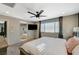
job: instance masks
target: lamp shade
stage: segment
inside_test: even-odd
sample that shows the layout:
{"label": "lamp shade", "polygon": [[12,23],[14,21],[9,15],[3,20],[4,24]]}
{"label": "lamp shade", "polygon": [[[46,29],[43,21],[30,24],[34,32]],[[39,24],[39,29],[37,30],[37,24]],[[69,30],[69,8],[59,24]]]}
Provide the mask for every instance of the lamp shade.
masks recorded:
{"label": "lamp shade", "polygon": [[73,32],[79,32],[79,27],[74,27],[73,30]]}

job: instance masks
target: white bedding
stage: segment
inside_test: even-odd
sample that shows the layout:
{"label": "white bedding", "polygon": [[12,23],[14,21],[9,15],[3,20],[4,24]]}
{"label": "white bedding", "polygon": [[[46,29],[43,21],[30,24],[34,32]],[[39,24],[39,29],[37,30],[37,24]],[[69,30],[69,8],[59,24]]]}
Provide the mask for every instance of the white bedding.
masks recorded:
{"label": "white bedding", "polygon": [[73,49],[72,54],[75,55],[79,55],[79,45],[78,45]]}
{"label": "white bedding", "polygon": [[22,45],[21,48],[23,48],[26,52],[36,55],[66,55],[67,53],[65,45],[66,40],[65,39],[53,38],[47,37],[43,37],[38,39],[37,39],[29,42]]}

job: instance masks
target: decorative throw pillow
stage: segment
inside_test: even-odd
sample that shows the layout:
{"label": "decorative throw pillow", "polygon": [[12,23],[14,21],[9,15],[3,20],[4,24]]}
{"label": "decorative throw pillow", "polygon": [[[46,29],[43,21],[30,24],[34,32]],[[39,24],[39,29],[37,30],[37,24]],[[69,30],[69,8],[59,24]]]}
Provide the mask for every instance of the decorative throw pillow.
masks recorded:
{"label": "decorative throw pillow", "polygon": [[79,40],[73,37],[67,40],[69,41],[66,42],[66,46],[68,53],[72,53],[72,50],[79,44]]}

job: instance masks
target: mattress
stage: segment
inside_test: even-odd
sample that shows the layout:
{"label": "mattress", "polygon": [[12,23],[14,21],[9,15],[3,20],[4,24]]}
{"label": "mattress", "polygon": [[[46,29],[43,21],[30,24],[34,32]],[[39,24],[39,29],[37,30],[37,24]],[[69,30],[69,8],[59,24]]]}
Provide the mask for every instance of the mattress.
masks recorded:
{"label": "mattress", "polygon": [[48,37],[43,37],[38,39],[37,39],[29,42],[22,45],[21,48],[25,50],[27,52],[34,55],[66,55],[67,53],[65,45],[66,41],[65,39],[54,38]]}

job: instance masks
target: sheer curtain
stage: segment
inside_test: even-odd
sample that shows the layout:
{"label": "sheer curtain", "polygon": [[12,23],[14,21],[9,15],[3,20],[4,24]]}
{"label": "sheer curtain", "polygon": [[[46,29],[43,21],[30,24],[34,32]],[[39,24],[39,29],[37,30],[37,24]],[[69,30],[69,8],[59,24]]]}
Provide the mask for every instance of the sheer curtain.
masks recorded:
{"label": "sheer curtain", "polygon": [[41,24],[41,32],[45,32],[54,33],[59,33],[59,20],[57,19],[53,19],[55,20],[51,20],[43,21]]}

